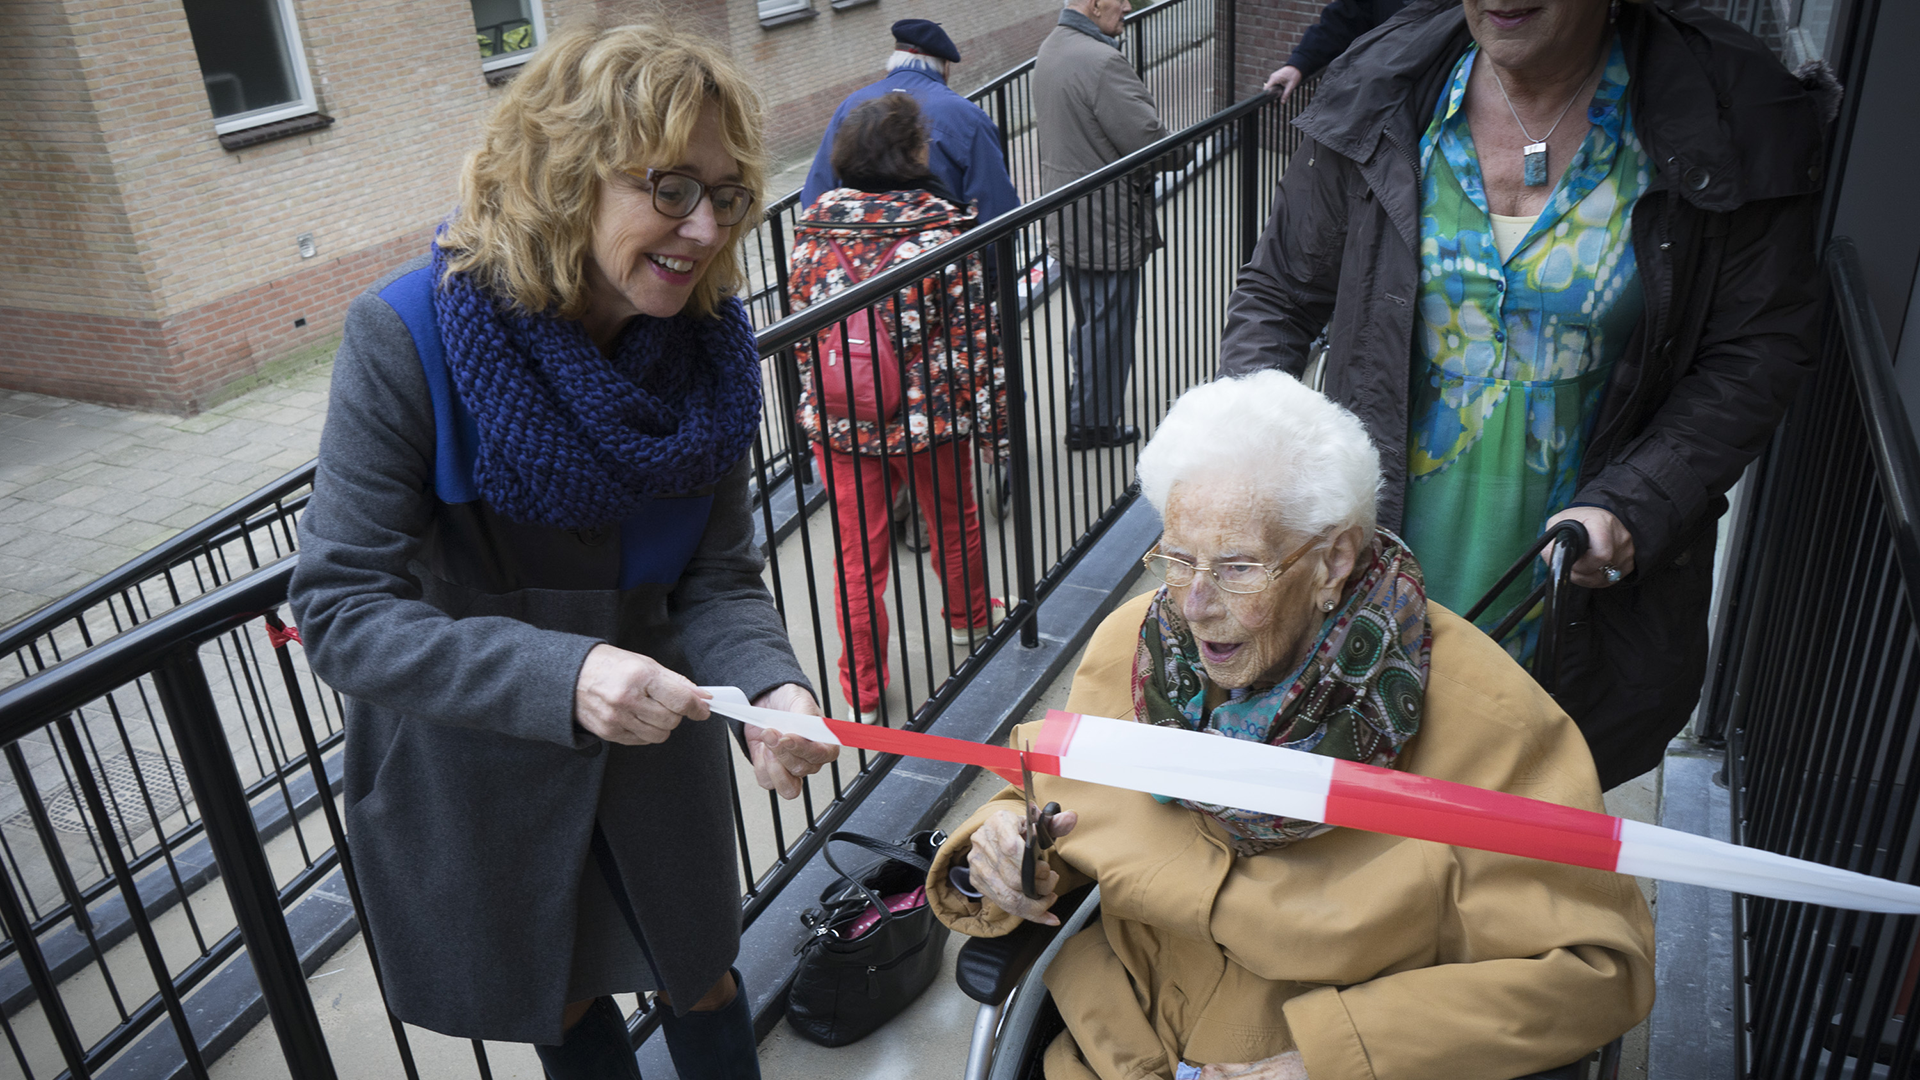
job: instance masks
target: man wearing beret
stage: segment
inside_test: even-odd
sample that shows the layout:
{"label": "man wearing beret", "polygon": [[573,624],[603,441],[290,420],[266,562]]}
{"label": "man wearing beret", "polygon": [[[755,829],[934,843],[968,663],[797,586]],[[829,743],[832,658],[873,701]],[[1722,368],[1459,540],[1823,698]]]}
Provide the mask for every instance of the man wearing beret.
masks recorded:
{"label": "man wearing beret", "polygon": [[923,19],[903,19],[891,25],[894,43],[886,77],[854,92],[840,104],[828,125],[802,191],[802,203],[809,206],[824,192],[842,186],[829,163],[835,136],[844,117],[856,106],[890,92],[906,92],[916,99],[928,128],[930,169],[934,176],[963,202],[974,204],[982,223],[1020,205],[1008,173],[995,124],[981,108],[947,87],[949,66],[962,58],[953,42],[938,23]]}

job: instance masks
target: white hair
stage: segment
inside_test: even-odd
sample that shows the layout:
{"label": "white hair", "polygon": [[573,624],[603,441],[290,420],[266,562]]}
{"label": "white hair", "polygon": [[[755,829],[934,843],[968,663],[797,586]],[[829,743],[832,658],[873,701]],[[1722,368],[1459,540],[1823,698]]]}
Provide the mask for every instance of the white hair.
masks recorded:
{"label": "white hair", "polygon": [[946,80],[950,71],[950,62],[945,59],[924,54],[897,49],[891,53],[887,63],[887,69],[889,73],[903,68],[923,71]]}
{"label": "white hair", "polygon": [[1285,373],[1270,370],[1204,384],[1186,392],[1174,404],[1138,458],[1136,471],[1144,496],[1164,518],[1172,489],[1185,480],[1241,480],[1261,496],[1284,529],[1295,535],[1332,535],[1358,525],[1367,543],[1375,527],[1381,480],[1379,454],[1356,415]]}

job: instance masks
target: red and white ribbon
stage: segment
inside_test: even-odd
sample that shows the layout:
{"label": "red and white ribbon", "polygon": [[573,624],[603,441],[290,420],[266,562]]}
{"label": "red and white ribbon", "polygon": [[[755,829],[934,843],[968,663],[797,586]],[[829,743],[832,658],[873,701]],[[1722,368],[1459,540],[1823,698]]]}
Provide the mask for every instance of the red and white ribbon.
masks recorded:
{"label": "red and white ribbon", "polygon": [[[1273,746],[1177,729],[1050,710],[1026,758],[1033,771],[1099,784],[1387,834],[1779,899],[1873,912],[1920,915],[1920,887],[1624,819],[1520,796]],[[714,712],[823,743],[987,767],[1016,784],[1020,781],[1020,751],[961,740],[757,708],[732,688],[712,688]]]}

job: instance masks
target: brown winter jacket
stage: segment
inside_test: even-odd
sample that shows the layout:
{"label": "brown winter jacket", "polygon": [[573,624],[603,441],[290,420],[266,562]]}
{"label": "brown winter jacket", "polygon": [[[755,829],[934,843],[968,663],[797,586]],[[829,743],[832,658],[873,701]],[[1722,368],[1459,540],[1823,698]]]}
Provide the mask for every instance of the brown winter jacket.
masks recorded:
{"label": "brown winter jacket", "polygon": [[[1750,35],[1691,4],[1622,4],[1618,24],[1628,64],[1631,119],[1656,170],[1630,225],[1646,300],[1644,317],[1614,368],[1573,503],[1602,506],[1620,518],[1634,538],[1636,570],[1618,587],[1577,592],[1567,631],[1559,700],[1587,734],[1605,788],[1652,768],[1694,707],[1704,674],[1716,520],[1726,511],[1725,493],[1764,444],[1813,360],[1822,296],[1814,239],[1823,163],[1817,99]],[[1223,377],[1273,367],[1300,374],[1312,339],[1328,326],[1332,345],[1324,390],[1363,419],[1382,453],[1381,526],[1400,529],[1405,484],[1420,231],[1418,143],[1451,70],[1471,42],[1458,0],[1415,2],[1335,62],[1297,126],[1308,136],[1287,169],[1268,225],[1230,300],[1221,358]]]}
{"label": "brown winter jacket", "polygon": [[[1066,944],[1044,978],[1069,1026],[1045,1057],[1047,1080],[1138,1080],[1171,1077],[1176,1058],[1196,1064],[1249,1062],[1297,1048],[1311,1080],[1499,1080],[1564,1065],[1627,1030],[1649,1011],[1653,996],[1653,930],[1648,908],[1631,877],[1343,828],[1253,857],[1236,857],[1217,821],[1140,793],[1040,775],[1036,795],[1078,812],[1081,820],[1048,856],[1064,892],[1092,879],[1101,884],[1101,918]],[[1587,750],[1575,726],[1501,649],[1463,620],[1433,604],[1431,670],[1421,728],[1398,759],[1405,771],[1595,810],[1602,804]],[[1091,715],[1132,717],[1131,670],[1148,595],[1124,605],[1099,626],[1077,671],[1066,708]],[[927,881],[936,914],[952,928],[980,937],[1006,934],[1018,919],[953,890],[947,875],[987,816],[1022,804],[1011,787],[977,811],[940,851]]]}

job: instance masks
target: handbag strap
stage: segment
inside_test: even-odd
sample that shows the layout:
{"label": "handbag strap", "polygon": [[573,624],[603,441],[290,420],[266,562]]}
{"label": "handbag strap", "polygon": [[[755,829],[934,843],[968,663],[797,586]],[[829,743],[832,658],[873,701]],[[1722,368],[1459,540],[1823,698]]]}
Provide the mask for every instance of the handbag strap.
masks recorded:
{"label": "handbag strap", "polygon": [[[827,243],[851,281],[856,285],[864,280],[856,271],[854,263],[841,246],[838,240],[828,237]],[[895,241],[880,257],[869,274],[876,273],[885,267],[897,250],[910,237],[902,236]]]}
{"label": "handbag strap", "polygon": [[906,864],[925,873],[930,870],[931,861],[909,848],[850,831],[837,831],[830,834],[820,851],[830,868],[843,880],[850,882],[881,915],[875,929],[891,921],[894,916],[882,899],[857,877],[848,874],[832,857],[832,843],[841,842],[864,848],[888,859]]}

